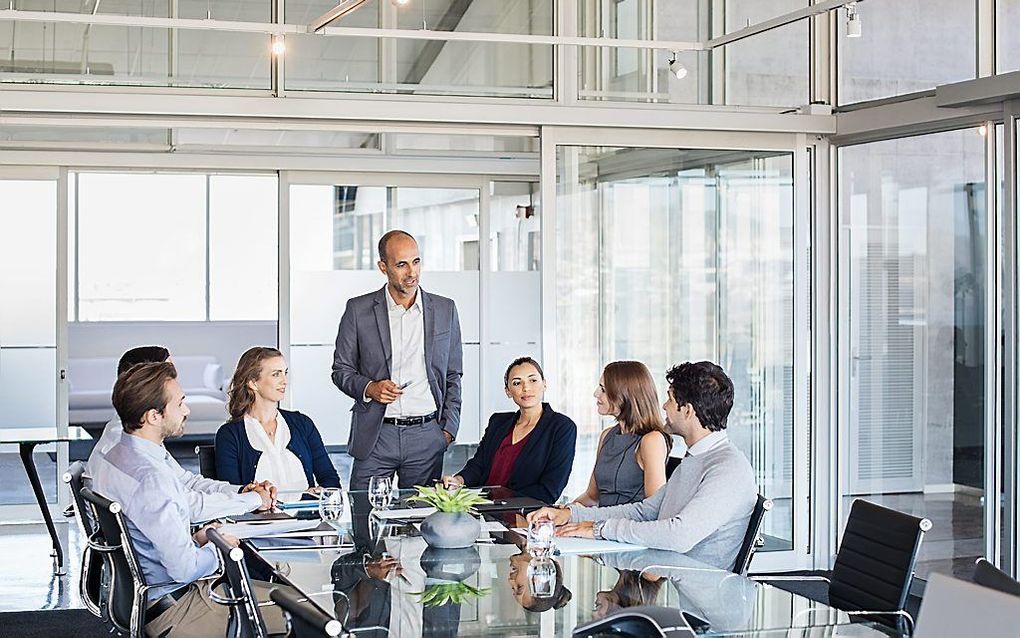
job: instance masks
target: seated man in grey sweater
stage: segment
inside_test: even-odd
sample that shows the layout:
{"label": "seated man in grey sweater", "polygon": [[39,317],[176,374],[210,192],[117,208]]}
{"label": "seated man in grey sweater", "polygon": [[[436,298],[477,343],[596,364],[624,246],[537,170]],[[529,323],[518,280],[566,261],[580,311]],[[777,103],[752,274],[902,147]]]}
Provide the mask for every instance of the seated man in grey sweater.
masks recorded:
{"label": "seated man in grey sweater", "polygon": [[664,405],[668,431],[683,438],[688,448],[687,454],[664,486],[651,496],[639,502],[611,507],[589,507],[573,504],[559,508],[543,508],[529,515],[528,520],[550,519],[558,526],[557,535],[596,538],[633,543],[650,548],[676,551],[721,569],[732,570],[757,498],[757,489],[752,468],[746,458],[729,440],[725,431],[728,416],[733,404],[733,383],[718,365],[705,361],[682,363],[667,372],[668,399]]}

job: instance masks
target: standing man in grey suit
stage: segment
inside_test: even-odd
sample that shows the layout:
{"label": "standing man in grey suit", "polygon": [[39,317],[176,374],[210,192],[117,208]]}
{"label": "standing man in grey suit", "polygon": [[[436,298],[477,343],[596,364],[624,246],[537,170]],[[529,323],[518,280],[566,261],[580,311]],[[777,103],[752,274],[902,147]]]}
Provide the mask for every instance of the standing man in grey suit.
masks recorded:
{"label": "standing man in grey suit", "polygon": [[352,490],[367,489],[370,476],[399,474],[399,488],[427,484],[440,478],[444,453],[458,433],[461,403],[462,351],[459,317],[453,300],[425,292],[418,287],[421,265],[417,242],[406,231],[392,230],[378,240],[379,269],[388,278],[384,288],[349,300],[339,325],[332,374],[333,384],[354,400],[348,449],[354,460],[350,484]]}

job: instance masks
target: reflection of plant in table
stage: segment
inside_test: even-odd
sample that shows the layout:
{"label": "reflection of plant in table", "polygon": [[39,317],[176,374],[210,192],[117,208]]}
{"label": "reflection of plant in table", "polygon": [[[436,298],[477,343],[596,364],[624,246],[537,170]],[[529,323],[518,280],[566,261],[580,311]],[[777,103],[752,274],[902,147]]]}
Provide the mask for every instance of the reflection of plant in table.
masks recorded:
{"label": "reflection of plant in table", "polygon": [[443,487],[433,487],[415,486],[418,495],[412,496],[407,500],[426,503],[441,512],[454,513],[469,512],[475,505],[488,504],[493,502],[482,496],[482,490],[461,487],[454,490],[448,490]]}
{"label": "reflection of plant in table", "polygon": [[484,597],[490,593],[490,588],[477,588],[462,582],[455,583],[441,583],[429,585],[421,592],[416,592],[425,607],[436,607],[445,605],[449,603],[460,604],[478,598]]}

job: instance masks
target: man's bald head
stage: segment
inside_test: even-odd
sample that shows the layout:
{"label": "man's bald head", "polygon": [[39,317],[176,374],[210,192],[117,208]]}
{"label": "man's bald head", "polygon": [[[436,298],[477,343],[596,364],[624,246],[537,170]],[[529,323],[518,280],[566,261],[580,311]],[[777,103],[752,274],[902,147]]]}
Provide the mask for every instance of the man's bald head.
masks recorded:
{"label": "man's bald head", "polygon": [[385,263],[388,262],[388,246],[391,240],[398,239],[408,240],[416,244],[416,241],[412,235],[403,230],[395,229],[386,233],[380,238],[377,246],[378,250],[379,260]]}

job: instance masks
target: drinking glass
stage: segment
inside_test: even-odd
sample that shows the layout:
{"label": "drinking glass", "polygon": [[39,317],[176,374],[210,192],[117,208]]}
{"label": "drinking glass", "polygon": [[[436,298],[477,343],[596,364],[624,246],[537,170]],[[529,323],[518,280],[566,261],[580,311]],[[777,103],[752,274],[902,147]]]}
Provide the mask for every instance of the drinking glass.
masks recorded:
{"label": "drinking glass", "polygon": [[320,497],[319,504],[319,513],[322,520],[335,527],[342,517],[344,510],[344,501],[342,491],[338,488],[324,488]]}
{"label": "drinking glass", "polygon": [[555,526],[552,520],[534,520],[529,524],[528,533],[528,552],[533,556],[541,558],[550,555],[554,547]]}
{"label": "drinking glass", "polygon": [[532,558],[529,562],[527,571],[529,590],[530,594],[535,598],[548,598],[553,596],[555,592],[557,576],[556,564],[550,557],[541,557],[539,558]]}
{"label": "drinking glass", "polygon": [[388,475],[382,476],[371,476],[369,482],[369,501],[374,509],[384,509],[389,507],[392,497],[392,477]]}

